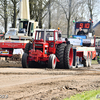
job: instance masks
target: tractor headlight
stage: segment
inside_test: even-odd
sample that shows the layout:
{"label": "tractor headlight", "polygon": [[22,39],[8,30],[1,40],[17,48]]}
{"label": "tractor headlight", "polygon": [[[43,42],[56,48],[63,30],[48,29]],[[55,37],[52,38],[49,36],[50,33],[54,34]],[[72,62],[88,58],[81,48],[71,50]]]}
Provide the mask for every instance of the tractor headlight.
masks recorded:
{"label": "tractor headlight", "polygon": [[47,54],[47,48],[45,48],[45,54]]}

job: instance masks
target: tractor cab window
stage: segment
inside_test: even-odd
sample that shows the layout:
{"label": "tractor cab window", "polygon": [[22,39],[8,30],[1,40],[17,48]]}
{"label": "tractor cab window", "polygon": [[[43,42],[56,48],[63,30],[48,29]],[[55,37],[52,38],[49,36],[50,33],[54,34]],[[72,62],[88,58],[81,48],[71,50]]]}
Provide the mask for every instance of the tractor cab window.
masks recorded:
{"label": "tractor cab window", "polygon": [[44,41],[44,37],[46,41],[54,41],[54,32],[50,31],[46,31],[45,37],[44,35],[44,31],[37,31],[36,36],[36,40],[40,40],[43,39]]}
{"label": "tractor cab window", "polygon": [[46,32],[46,41],[53,41],[54,39],[54,32]]}
{"label": "tractor cab window", "polygon": [[44,41],[44,31],[38,31],[36,34],[36,40],[40,40],[43,39]]}
{"label": "tractor cab window", "polygon": [[23,33],[27,32],[28,22],[29,21],[20,21],[19,26],[19,32],[17,33]]}
{"label": "tractor cab window", "polygon": [[34,31],[34,23],[31,23],[31,33],[35,32]]}

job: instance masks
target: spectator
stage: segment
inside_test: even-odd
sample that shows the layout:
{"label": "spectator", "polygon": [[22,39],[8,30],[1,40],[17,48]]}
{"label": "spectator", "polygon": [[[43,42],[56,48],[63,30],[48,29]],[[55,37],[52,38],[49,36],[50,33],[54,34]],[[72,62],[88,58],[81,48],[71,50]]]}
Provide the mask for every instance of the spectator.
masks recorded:
{"label": "spectator", "polygon": [[62,40],[62,37],[61,32],[59,26],[58,29],[58,36],[59,40]]}
{"label": "spectator", "polygon": [[66,43],[67,45],[70,44],[70,41],[67,40],[69,39],[65,38]]}

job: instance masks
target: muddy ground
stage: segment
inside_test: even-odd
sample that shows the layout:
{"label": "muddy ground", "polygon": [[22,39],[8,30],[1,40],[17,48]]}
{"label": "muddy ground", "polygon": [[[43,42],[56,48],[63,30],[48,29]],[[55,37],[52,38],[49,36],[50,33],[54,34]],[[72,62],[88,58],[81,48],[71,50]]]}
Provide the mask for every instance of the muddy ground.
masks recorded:
{"label": "muddy ground", "polygon": [[98,89],[100,88],[100,65],[98,64],[94,65],[93,64],[91,68],[88,67],[71,69],[72,70],[64,69],[56,69],[54,70],[46,68],[47,67],[41,68],[23,69],[20,62],[1,61],[0,62],[0,100],[63,100],[64,98],[69,97],[72,95],[83,92],[83,91],[87,91],[91,90]]}

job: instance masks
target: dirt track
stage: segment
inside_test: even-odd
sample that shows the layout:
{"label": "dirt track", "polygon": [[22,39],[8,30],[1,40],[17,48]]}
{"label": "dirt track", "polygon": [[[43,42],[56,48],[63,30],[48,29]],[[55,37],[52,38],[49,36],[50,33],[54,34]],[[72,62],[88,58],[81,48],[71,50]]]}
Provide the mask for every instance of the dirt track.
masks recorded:
{"label": "dirt track", "polygon": [[[56,69],[54,70],[46,68],[41,68],[25,69],[21,68],[21,64],[20,64],[17,62],[8,62],[0,61],[0,67],[1,65],[0,72],[0,97],[3,95],[8,95],[8,98],[5,100],[64,100],[62,99],[70,96],[80,92],[85,91],[91,90],[98,89],[100,88],[100,65],[92,65],[92,67],[90,68],[81,68],[68,70],[66,69]],[[3,100],[2,99],[1,97],[0,100]],[[10,66],[12,67],[9,67]]]}

